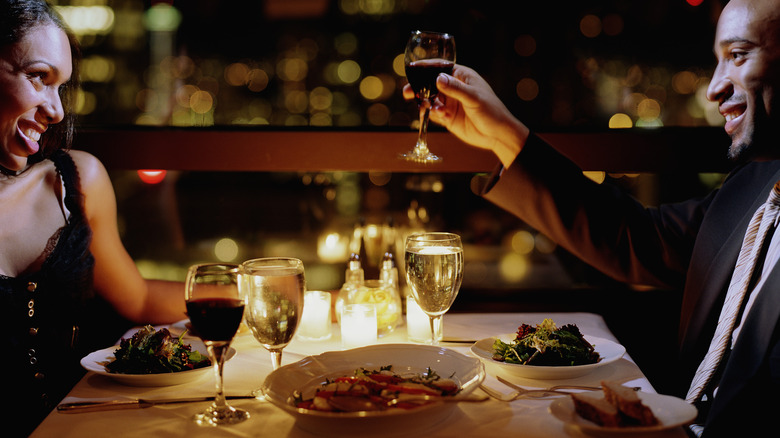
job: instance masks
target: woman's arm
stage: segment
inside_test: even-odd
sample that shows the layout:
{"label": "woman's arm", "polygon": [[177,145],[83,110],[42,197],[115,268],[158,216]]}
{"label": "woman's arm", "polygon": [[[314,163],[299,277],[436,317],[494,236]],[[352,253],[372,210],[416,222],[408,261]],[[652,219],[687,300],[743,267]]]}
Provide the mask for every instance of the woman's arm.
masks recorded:
{"label": "woman's arm", "polygon": [[183,283],[143,279],[121,241],[117,227],[116,206],[116,199],[110,179],[104,167],[97,158],[83,151],[70,151],[79,172],[82,192],[84,196],[86,217],[92,230],[92,242],[90,248],[95,260],[94,285],[96,292],[112,305],[123,317],[140,324],[151,324],[175,322],[185,317],[184,288]]}

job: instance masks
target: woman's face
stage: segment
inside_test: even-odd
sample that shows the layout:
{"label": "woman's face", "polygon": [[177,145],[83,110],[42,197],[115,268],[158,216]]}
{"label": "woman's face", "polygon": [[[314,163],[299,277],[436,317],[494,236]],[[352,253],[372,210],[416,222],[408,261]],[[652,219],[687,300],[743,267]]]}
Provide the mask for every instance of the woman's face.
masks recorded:
{"label": "woman's face", "polygon": [[69,80],[72,72],[71,50],[68,39],[64,31],[52,24],[43,24],[28,31],[26,36],[19,42],[0,49],[0,165],[12,171],[23,170],[27,164],[27,158],[38,151],[40,138],[49,126],[63,120],[64,114],[59,94],[60,87]]}

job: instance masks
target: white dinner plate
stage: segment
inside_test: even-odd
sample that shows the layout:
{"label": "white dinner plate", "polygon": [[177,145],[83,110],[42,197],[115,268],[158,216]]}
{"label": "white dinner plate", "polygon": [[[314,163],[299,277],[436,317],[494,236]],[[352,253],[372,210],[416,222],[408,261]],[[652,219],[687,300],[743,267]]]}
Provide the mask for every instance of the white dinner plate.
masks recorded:
{"label": "white dinner plate", "polygon": [[[213,375],[213,368],[208,366],[191,370],[169,373],[147,374],[129,374],[111,373],[106,370],[105,365],[115,359],[114,353],[119,347],[118,345],[93,352],[83,358],[80,362],[85,369],[100,375],[108,377],[120,383],[131,386],[153,387],[157,387],[178,385],[191,382],[208,375]],[[205,346],[199,339],[186,342],[191,345],[193,350],[201,352],[205,356],[209,356]],[[225,360],[231,359],[237,351],[231,347]]]}
{"label": "white dinner plate", "polygon": [[664,430],[682,426],[690,423],[697,417],[697,410],[694,406],[679,398],[673,396],[642,392],[637,392],[639,398],[653,413],[659,421],[659,425],[628,427],[603,427],[581,417],[575,411],[573,402],[570,397],[558,398],[549,406],[549,410],[556,418],[569,425],[576,426],[587,432],[595,432],[605,434],[615,434],[621,436],[632,433],[642,433],[659,432]]}
{"label": "white dinner plate", "polygon": [[485,378],[484,366],[479,360],[446,348],[426,345],[398,344],[385,344],[364,347],[343,351],[334,351],[307,357],[295,363],[286,365],[270,373],[263,385],[267,400],[295,417],[297,427],[316,434],[336,434],[340,436],[413,436],[431,428],[448,418],[457,407],[457,403],[440,403],[427,405],[412,409],[389,409],[384,411],[335,413],[296,408],[292,401],[295,390],[301,392],[304,399],[312,397],[316,389],[328,379],[354,374],[355,370],[362,368],[376,370],[383,366],[392,365],[392,370],[397,373],[425,373],[429,367],[441,376],[455,380],[461,388],[459,395],[466,395],[474,391]]}
{"label": "white dinner plate", "polygon": [[502,371],[514,377],[549,380],[573,378],[583,376],[619,359],[625,354],[626,350],[622,345],[606,339],[585,335],[585,339],[594,346],[595,351],[599,353],[601,359],[598,363],[591,364],[568,366],[546,366],[514,364],[497,361],[493,359],[493,344],[497,338],[508,343],[514,339],[517,334],[513,333],[483,339],[472,345],[471,351],[485,363],[491,366],[496,366]]}

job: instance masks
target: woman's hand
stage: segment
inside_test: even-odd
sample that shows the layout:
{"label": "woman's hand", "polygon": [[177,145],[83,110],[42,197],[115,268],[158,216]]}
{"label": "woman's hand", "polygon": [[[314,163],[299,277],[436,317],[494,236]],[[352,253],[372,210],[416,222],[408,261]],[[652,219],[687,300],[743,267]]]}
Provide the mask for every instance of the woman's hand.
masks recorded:
{"label": "woman's hand", "polygon": [[[493,151],[507,168],[512,163],[524,144],[529,134],[529,129],[511,114],[484,79],[472,69],[461,65],[455,65],[452,76],[441,73],[437,80],[438,95],[430,112],[430,120],[442,125],[466,143]],[[408,83],[404,88],[404,98],[411,99],[415,96]]]}

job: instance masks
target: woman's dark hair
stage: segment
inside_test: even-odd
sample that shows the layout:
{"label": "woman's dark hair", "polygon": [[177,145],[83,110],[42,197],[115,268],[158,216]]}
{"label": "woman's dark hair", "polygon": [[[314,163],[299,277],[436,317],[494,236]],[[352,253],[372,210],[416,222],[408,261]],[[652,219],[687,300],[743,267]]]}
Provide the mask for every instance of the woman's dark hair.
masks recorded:
{"label": "woman's dark hair", "polygon": [[64,31],[69,40],[73,69],[71,79],[60,88],[60,97],[64,112],[64,119],[59,123],[50,127],[41,139],[40,159],[47,157],[57,149],[70,147],[74,136],[76,115],[74,105],[77,91],[79,87],[79,79],[78,64],[81,56],[78,42],[60,15],[45,0],[0,0],[0,47],[5,47],[19,42],[31,31],[39,26],[53,24]]}

